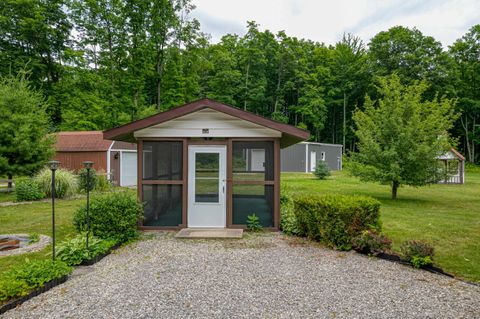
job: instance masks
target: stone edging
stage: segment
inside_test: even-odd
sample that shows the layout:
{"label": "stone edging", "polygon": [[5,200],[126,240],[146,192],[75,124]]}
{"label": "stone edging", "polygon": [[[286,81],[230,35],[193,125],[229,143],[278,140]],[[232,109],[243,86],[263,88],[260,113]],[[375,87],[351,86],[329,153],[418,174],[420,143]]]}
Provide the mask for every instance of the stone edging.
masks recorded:
{"label": "stone edging", "polygon": [[[39,236],[39,241],[30,245],[27,245],[23,247],[16,249],[0,252],[0,257],[17,255],[32,252],[39,251],[43,249],[51,243],[51,237],[41,234]],[[3,234],[1,235],[10,236],[20,236],[27,237],[30,235],[28,234]]]}

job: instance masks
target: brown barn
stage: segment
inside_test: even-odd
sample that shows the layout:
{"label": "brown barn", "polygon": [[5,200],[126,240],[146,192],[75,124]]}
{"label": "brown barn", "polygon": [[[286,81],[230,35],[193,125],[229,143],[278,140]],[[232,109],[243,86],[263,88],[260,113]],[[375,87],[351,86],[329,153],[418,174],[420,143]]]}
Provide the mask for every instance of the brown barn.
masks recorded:
{"label": "brown barn", "polygon": [[58,132],[56,139],[56,152],[55,159],[61,162],[61,166],[70,170],[77,171],[83,168],[83,161],[93,161],[95,170],[103,170],[114,184],[122,186],[131,186],[136,185],[137,175],[136,144],[102,139],[103,135],[102,131],[78,131],[76,132]]}

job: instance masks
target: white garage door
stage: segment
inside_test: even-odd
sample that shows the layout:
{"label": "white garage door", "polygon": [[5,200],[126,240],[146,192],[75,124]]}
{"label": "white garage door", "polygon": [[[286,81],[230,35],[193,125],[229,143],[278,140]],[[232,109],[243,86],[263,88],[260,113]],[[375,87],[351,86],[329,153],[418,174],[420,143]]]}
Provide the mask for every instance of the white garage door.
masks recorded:
{"label": "white garage door", "polygon": [[121,152],[121,163],[120,161],[121,169],[120,182],[120,186],[133,186],[137,185],[137,152]]}

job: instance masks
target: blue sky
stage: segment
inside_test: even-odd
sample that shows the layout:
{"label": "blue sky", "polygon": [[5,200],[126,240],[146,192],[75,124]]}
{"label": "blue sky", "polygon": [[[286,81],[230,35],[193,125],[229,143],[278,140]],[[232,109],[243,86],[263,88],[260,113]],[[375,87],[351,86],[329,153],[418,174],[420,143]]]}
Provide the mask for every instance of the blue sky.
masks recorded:
{"label": "blue sky", "polygon": [[260,30],[268,29],[274,33],[284,29],[288,35],[312,40],[329,44],[333,44],[339,40],[344,32],[350,32],[359,36],[367,43],[369,39],[377,33],[397,25],[416,27],[426,35],[430,35],[441,42],[446,47],[465,34],[472,25],[480,23],[480,0],[354,0],[248,0],[193,0],[196,8],[191,15],[201,21],[202,31],[211,34],[213,42],[217,42],[221,36],[227,33],[235,33],[243,35],[245,31],[246,21],[253,20],[260,24]]}

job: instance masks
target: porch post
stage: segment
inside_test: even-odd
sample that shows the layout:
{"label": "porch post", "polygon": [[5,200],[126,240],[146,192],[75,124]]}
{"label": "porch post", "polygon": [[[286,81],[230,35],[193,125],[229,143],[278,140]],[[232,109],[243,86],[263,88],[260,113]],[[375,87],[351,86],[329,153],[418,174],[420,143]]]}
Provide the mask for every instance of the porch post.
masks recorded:
{"label": "porch post", "polygon": [[280,140],[275,138],[274,145],[274,227],[277,231],[279,229],[280,221]]}

